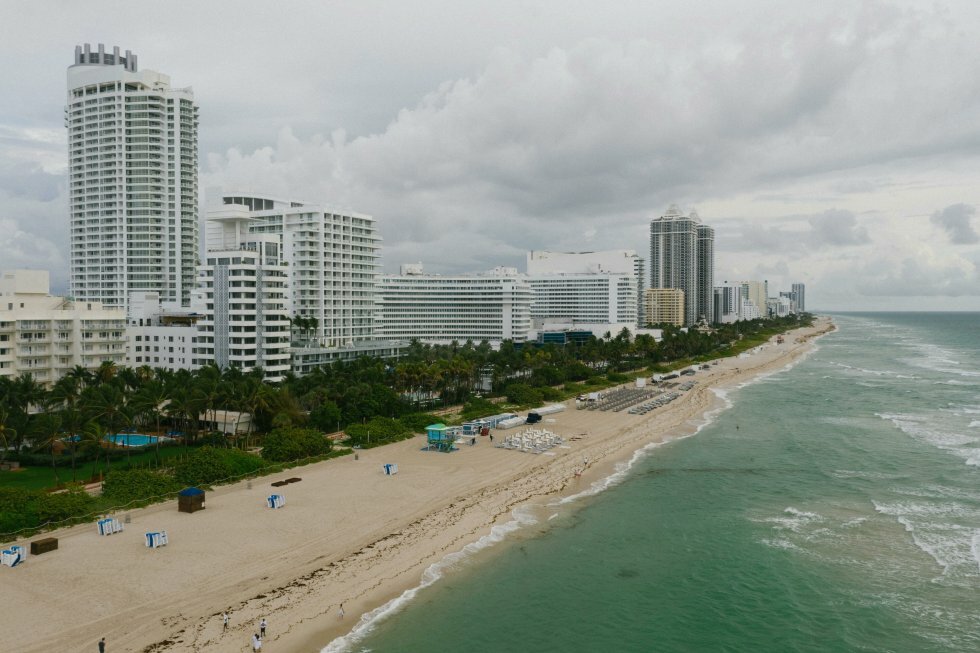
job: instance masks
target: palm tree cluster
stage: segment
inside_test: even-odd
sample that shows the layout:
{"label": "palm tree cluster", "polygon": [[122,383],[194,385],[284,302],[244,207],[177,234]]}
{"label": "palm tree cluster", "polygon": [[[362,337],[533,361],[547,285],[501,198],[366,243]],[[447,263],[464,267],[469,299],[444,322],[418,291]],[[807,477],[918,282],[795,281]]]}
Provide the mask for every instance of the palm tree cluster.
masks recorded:
{"label": "palm tree cluster", "polygon": [[[219,410],[247,413],[250,417],[243,442],[234,427],[228,445],[248,447],[255,427],[261,432],[308,423],[320,430],[330,432],[377,417],[394,418],[419,411],[425,403],[457,404],[466,401],[475,391],[504,396],[512,385],[544,387],[588,380],[601,374],[612,380],[615,373],[651,367],[656,370],[670,361],[723,355],[733,343],[744,337],[761,337],[809,322],[810,315],[718,325],[715,330],[686,330],[665,326],[662,341],[643,334],[631,338],[628,330],[563,346],[505,343],[496,352],[486,342],[428,346],[414,341],[396,361],[366,358],[324,366],[301,378],[291,374],[275,386],[262,381],[262,370],[221,369],[212,365],[193,371],[119,367],[109,361],[93,372],[76,367],[48,389],[27,374],[14,378],[0,378],[0,463],[9,453],[30,449],[50,453],[53,467],[61,449],[68,449],[73,481],[79,454],[99,460],[106,455],[105,436],[135,429],[161,434],[164,426],[185,436],[185,443],[194,444],[203,432],[217,428]],[[293,318],[294,327],[316,330],[316,318]]]}
{"label": "palm tree cluster", "polygon": [[[289,415],[298,412],[285,389],[278,389],[263,383],[261,370],[244,373],[236,368],[221,370],[212,365],[193,371],[171,371],[146,367],[126,368],[107,362],[93,372],[78,365],[48,389],[28,374],[13,378],[0,378],[0,461],[12,452],[41,451],[48,452],[57,477],[57,461],[60,455],[68,454],[72,481],[77,480],[77,464],[80,458],[94,460],[99,471],[103,459],[108,460],[107,435],[131,432],[182,435],[186,444],[194,444],[205,430],[217,423],[217,410],[232,410],[267,419],[271,413]],[[244,443],[247,447],[255,419],[247,424]],[[236,432],[230,444],[239,444]],[[127,459],[132,448],[125,447]],[[158,461],[160,439],[156,443]]]}

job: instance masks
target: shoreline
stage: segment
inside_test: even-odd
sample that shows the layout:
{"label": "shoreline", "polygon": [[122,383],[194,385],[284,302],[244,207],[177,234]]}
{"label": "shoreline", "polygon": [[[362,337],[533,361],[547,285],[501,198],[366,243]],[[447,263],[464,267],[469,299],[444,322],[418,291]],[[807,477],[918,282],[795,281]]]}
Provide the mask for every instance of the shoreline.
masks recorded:
{"label": "shoreline", "polygon": [[[514,509],[548,500],[565,504],[610,487],[610,477],[633,466],[641,449],[697,433],[726,403],[713,388],[731,389],[784,368],[812,350],[812,339],[835,328],[830,318],[821,317],[810,328],[790,332],[783,345],[768,344],[751,356],[727,358],[693,378],[699,383],[675,401],[645,416],[569,409],[542,425],[565,437],[567,446],[538,455],[493,448],[485,439],[451,454],[419,451],[420,438],[361,452],[360,461],[340,458],[208,492],[205,512],[180,515],[169,502],[131,512],[133,522],[123,534],[100,539],[89,524],[50,533],[62,540],[62,551],[30,558],[23,567],[4,571],[9,607],[0,619],[14,648],[27,651],[70,650],[92,646],[103,635],[113,651],[246,651],[260,617],[270,621],[266,647],[292,651],[342,650],[342,638],[365,621],[359,616],[387,609],[435,581],[434,574],[470,552],[506,538],[517,526]],[[268,483],[298,473],[305,480],[284,489],[289,503],[284,510],[262,510]],[[172,543],[160,550],[145,549],[140,540],[143,529],[167,529]],[[398,475],[385,478],[379,468],[386,462],[399,462]],[[223,632],[218,615],[228,608],[232,624]],[[585,455],[591,463],[578,477]],[[347,616],[337,615],[341,601]]]}

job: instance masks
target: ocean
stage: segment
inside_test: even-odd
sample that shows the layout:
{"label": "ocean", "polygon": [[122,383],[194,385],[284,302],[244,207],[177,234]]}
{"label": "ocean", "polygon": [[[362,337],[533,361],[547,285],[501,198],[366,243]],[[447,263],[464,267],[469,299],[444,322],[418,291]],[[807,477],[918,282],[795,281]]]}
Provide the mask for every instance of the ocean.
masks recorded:
{"label": "ocean", "polygon": [[695,435],[640,452],[616,474],[575,498],[519,508],[512,522],[429,570],[422,585],[363,620],[352,636],[331,643],[324,651],[427,653],[447,651],[511,652],[676,651],[794,651],[939,652],[980,650],[980,314],[834,314],[839,330],[820,339],[816,350],[795,365],[740,388],[719,393],[725,403]]}

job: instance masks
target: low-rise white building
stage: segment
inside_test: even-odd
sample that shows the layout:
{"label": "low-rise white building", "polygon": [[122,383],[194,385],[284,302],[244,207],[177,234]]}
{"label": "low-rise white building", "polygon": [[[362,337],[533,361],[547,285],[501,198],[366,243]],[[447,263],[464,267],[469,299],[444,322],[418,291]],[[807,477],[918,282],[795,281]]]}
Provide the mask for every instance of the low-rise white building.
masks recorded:
{"label": "low-rise white building", "polygon": [[196,369],[194,350],[198,330],[196,325],[202,315],[187,308],[182,308],[174,303],[161,303],[159,293],[154,292],[130,293],[127,312],[127,355],[126,364],[130,367],[146,366],[174,371],[181,369]]}
{"label": "low-rise white building", "polygon": [[753,302],[743,298],[741,312],[742,320],[755,320],[763,317],[762,309]]}
{"label": "low-rise white building", "polygon": [[107,309],[99,302],[74,300],[69,298],[50,295],[49,272],[36,270],[14,270],[0,274],[0,376],[13,377],[28,372],[40,383],[51,385],[77,365],[94,372],[104,362],[124,365],[126,356],[125,312],[121,309]]}
{"label": "low-rise white building", "polygon": [[402,265],[399,275],[381,275],[379,283],[374,335],[381,340],[418,340],[437,343],[486,341],[495,346],[504,340],[526,342],[531,325],[531,287],[515,268],[499,268],[480,274],[442,275],[424,274],[422,263]]}

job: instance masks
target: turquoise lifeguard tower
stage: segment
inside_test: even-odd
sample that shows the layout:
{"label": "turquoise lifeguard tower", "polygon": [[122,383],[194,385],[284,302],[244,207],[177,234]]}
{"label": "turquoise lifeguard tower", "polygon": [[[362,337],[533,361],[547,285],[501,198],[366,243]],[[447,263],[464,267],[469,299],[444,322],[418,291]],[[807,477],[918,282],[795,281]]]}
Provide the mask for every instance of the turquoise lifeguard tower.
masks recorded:
{"label": "turquoise lifeguard tower", "polygon": [[456,442],[459,436],[459,427],[451,427],[441,423],[426,426],[427,440],[427,450],[433,449],[444,452],[450,452],[454,450]]}

